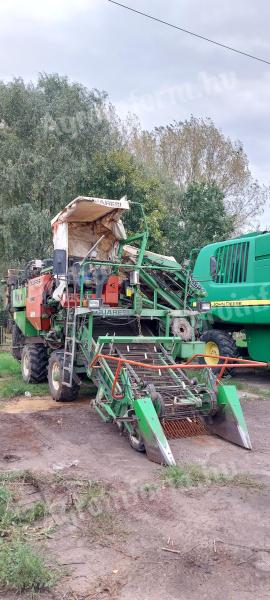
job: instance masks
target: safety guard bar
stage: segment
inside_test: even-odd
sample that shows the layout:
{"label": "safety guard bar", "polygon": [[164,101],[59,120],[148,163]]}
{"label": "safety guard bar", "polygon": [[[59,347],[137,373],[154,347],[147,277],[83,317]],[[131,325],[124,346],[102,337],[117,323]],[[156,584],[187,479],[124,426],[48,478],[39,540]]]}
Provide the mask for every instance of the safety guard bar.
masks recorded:
{"label": "safety guard bar", "polygon": [[128,359],[105,354],[97,353],[90,364],[90,368],[94,367],[99,359],[103,359],[109,361],[116,362],[117,366],[112,387],[112,398],[118,400],[123,399],[125,395],[115,394],[115,389],[118,382],[121,370],[124,365],[130,365],[152,370],[175,370],[182,369],[180,370],[197,369],[219,369],[220,372],[216,380],[216,385],[218,385],[227,367],[231,368],[268,367],[270,363],[249,360],[249,359],[236,358],[223,356],[219,356],[219,358],[225,361],[214,366],[207,364],[193,363],[193,361],[199,358],[214,358],[210,355],[206,354],[194,354],[187,362],[179,364],[161,365],[154,365]]}

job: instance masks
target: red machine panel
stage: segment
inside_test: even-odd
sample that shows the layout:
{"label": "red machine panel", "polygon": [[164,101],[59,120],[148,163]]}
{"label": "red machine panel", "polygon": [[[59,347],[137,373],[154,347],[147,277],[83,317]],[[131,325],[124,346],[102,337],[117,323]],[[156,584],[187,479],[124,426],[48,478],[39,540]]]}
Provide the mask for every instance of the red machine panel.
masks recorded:
{"label": "red machine panel", "polygon": [[110,275],[104,287],[104,292],[102,296],[105,303],[109,305],[110,306],[117,306],[118,304],[119,288],[119,277],[116,275]]}
{"label": "red machine panel", "polygon": [[[107,282],[103,285],[102,299],[103,303],[110,306],[118,306],[119,296],[119,291],[120,283],[119,276],[115,275],[109,275]],[[68,300],[66,292],[64,292],[60,302],[62,307],[66,308],[68,307],[73,308],[80,305],[80,293],[69,293],[69,300]],[[88,298],[97,298],[95,293],[88,294],[83,296],[83,300],[82,302],[83,306],[88,306]]]}
{"label": "red machine panel", "polygon": [[54,277],[50,274],[46,274],[29,280],[28,287],[26,305],[26,316],[35,329],[39,330],[50,330],[50,323],[51,309],[44,304],[47,293],[51,286]]}

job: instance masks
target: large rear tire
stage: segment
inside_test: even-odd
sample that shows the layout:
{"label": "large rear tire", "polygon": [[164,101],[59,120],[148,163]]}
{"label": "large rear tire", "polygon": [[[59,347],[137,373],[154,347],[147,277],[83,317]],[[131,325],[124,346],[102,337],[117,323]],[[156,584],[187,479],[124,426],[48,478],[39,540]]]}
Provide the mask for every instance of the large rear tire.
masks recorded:
{"label": "large rear tire", "polygon": [[[211,366],[214,373],[218,374],[221,368],[215,368],[215,365],[218,365],[224,362],[219,356],[223,356],[233,358],[238,358],[239,354],[234,340],[230,334],[221,330],[212,329],[203,333],[200,339],[202,341],[205,343],[205,353],[210,357],[201,359],[201,363],[207,364]],[[228,367],[223,374],[226,375],[230,374],[234,371]]]}
{"label": "large rear tire", "polygon": [[22,350],[21,357],[21,368],[23,380],[28,383],[39,383],[43,382],[47,380],[47,368],[48,362],[47,351],[46,347],[42,344],[34,344],[32,345],[25,345]]}
{"label": "large rear tire", "polygon": [[12,325],[12,347],[11,351],[12,355],[16,360],[21,361],[22,350],[25,343],[25,338],[21,331],[15,322]]}
{"label": "large rear tire", "polygon": [[72,402],[76,400],[78,396],[80,388],[78,384],[73,381],[72,384],[72,388],[62,384],[63,378],[63,371],[64,355],[64,351],[56,351],[51,354],[49,361],[48,372],[48,381],[51,395],[53,399],[57,402]]}

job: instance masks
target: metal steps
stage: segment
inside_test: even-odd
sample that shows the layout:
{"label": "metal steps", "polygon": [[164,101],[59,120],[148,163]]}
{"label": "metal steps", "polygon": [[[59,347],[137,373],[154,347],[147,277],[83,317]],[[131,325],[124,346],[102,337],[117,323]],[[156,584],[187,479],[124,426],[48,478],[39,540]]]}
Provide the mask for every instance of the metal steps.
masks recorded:
{"label": "metal steps", "polygon": [[75,309],[71,309],[68,304],[65,337],[64,357],[63,368],[63,377],[62,384],[67,387],[71,388],[73,383],[73,378],[74,362],[76,342],[76,314]]}

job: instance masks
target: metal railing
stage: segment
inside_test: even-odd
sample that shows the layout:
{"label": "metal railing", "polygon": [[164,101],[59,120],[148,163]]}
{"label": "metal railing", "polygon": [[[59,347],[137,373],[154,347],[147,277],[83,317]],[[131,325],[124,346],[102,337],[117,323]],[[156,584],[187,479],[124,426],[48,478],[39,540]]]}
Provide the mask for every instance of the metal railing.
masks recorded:
{"label": "metal railing", "polygon": [[105,354],[97,353],[90,364],[90,368],[94,368],[99,359],[100,359],[117,363],[117,367],[115,373],[111,391],[112,397],[113,399],[118,400],[123,399],[123,395],[115,393],[116,388],[123,366],[128,365],[146,369],[162,371],[163,370],[188,370],[217,369],[219,370],[219,374],[216,379],[216,385],[218,385],[227,367],[232,368],[249,368],[254,367],[265,368],[269,366],[269,364],[265,362],[254,361],[246,359],[228,357],[224,356],[219,357],[223,362],[214,366],[212,365],[193,362],[199,358],[214,358],[210,355],[202,354],[194,354],[186,363],[163,365],[155,365],[147,363],[144,363],[130,359],[123,358]]}

